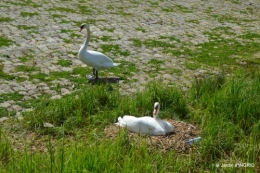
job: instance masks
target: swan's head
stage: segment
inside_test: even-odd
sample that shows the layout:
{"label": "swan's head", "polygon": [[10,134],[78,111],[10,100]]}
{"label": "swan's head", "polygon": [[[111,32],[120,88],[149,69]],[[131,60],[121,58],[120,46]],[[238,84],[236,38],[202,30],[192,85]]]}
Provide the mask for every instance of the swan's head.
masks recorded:
{"label": "swan's head", "polygon": [[86,24],[82,24],[80,27],[79,33],[80,32],[83,30],[83,29],[88,27],[88,25]]}
{"label": "swan's head", "polygon": [[154,110],[153,115],[157,115],[159,110],[160,106],[159,102],[155,102],[154,106]]}

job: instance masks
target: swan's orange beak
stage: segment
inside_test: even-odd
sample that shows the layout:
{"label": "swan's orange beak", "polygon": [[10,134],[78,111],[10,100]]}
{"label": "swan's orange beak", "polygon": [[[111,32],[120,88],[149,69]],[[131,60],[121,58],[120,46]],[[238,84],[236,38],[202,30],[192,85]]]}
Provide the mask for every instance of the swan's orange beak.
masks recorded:
{"label": "swan's orange beak", "polygon": [[80,28],[79,32],[83,31],[82,30],[82,28]]}

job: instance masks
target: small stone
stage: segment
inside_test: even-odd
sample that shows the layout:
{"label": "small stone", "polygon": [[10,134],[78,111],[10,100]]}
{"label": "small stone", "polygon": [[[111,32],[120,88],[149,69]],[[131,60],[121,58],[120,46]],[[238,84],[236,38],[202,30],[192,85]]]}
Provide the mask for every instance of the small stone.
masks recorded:
{"label": "small stone", "polygon": [[1,103],[0,106],[1,107],[7,108],[11,106],[12,105],[8,102],[3,102],[5,103]]}
{"label": "small stone", "polygon": [[17,105],[13,105],[12,108],[17,111],[22,111],[23,108],[22,107]]}
{"label": "small stone", "polygon": [[54,95],[56,96],[52,96],[51,99],[59,99],[63,96],[59,95]]}
{"label": "small stone", "polygon": [[43,127],[45,127],[50,128],[55,126],[49,123],[43,123]]}
{"label": "small stone", "polygon": [[0,120],[0,122],[4,122],[5,121],[9,119],[6,117],[1,117]]}
{"label": "small stone", "polygon": [[64,88],[61,89],[61,94],[64,95],[72,93],[68,90],[69,89]]}

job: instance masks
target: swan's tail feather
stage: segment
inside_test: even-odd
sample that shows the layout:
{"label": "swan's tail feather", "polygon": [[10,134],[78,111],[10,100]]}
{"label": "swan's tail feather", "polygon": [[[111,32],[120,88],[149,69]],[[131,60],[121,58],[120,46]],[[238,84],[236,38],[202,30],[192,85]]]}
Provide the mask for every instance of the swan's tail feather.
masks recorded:
{"label": "swan's tail feather", "polygon": [[121,117],[119,117],[118,120],[117,124],[116,122],[115,124],[123,127],[127,127],[125,126],[127,125]]}

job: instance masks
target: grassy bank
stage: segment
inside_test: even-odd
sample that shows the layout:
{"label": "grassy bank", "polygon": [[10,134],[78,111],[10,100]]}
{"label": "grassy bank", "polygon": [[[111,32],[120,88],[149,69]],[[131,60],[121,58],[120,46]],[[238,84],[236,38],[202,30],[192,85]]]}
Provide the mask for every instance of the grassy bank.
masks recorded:
{"label": "grassy bank", "polygon": [[[116,86],[100,85],[86,85],[83,90],[58,100],[43,99],[33,111],[24,114],[24,120],[19,124],[27,130],[26,134],[31,133],[33,138],[23,141],[22,147],[16,148],[13,141],[1,129],[0,154],[0,171],[5,172],[144,172],[201,172],[206,171],[215,172],[219,171],[238,172],[256,172],[260,170],[260,146],[259,142],[260,122],[259,118],[260,106],[260,76],[256,74],[254,78],[245,76],[238,78],[227,78],[221,74],[216,76],[203,79],[196,79],[190,89],[185,93],[180,91],[177,87],[167,86],[160,81],[148,84],[144,91],[126,96],[121,96]],[[147,142],[144,138],[140,137],[141,142],[137,143],[129,138],[126,131],[122,130],[117,138],[113,140],[104,137],[104,128],[108,125],[117,121],[117,117],[126,114],[130,114],[138,116],[152,114],[152,106],[155,101],[159,101],[162,106],[159,117],[175,119],[192,123],[200,128],[203,140],[192,148],[192,153],[177,153],[174,149],[164,152],[147,146]],[[55,127],[49,128],[44,127],[44,123],[50,123]]]}

